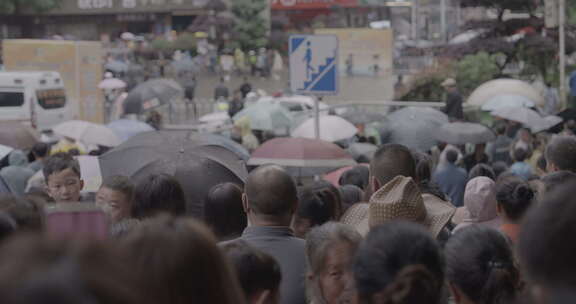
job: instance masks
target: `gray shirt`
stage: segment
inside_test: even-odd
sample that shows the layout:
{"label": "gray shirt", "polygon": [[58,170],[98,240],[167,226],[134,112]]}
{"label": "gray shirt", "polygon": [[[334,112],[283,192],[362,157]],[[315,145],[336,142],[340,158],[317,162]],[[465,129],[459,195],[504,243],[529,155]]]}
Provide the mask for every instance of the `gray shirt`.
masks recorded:
{"label": "gray shirt", "polygon": [[256,248],[274,257],[279,264],[281,269],[282,277],[280,289],[280,304],[302,304],[306,303],[305,290],[305,274],[306,270],[305,249],[305,240],[294,237],[292,230],[288,227],[251,226],[246,228],[239,239],[245,241]]}

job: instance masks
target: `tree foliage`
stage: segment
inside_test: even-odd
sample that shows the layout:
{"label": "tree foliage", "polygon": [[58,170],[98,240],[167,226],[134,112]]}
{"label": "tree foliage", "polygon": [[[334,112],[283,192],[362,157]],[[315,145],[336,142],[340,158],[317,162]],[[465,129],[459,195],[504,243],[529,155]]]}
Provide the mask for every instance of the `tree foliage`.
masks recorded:
{"label": "tree foliage", "polygon": [[480,52],[476,54],[466,56],[456,64],[456,77],[459,87],[463,94],[467,95],[470,93],[481,84],[497,77],[501,72],[500,68],[498,65],[498,55],[491,55],[485,52]]}
{"label": "tree foliage", "polygon": [[0,0],[0,14],[9,15],[17,15],[26,12],[40,13],[54,9],[58,7],[63,0]]}
{"label": "tree foliage", "polygon": [[234,28],[234,38],[243,50],[252,50],[266,46],[267,44],[268,27],[266,21],[262,15],[266,8],[268,7],[267,0],[234,0],[232,4],[231,10],[236,19],[236,22]]}

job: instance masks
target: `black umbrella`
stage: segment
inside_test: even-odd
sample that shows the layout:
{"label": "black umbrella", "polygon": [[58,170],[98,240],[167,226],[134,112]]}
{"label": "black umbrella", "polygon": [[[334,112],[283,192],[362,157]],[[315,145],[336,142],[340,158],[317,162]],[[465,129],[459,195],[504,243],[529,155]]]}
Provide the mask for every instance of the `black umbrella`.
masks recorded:
{"label": "black umbrella", "polygon": [[167,104],[179,96],[183,96],[184,90],[176,81],[165,79],[153,79],[140,84],[129,93],[124,102],[124,110],[125,114],[139,114],[146,111],[151,110],[162,105]]}
{"label": "black umbrella", "polygon": [[[188,213],[195,216],[202,217],[203,211],[204,199],[212,186],[226,182],[230,182],[242,185],[248,174],[243,160],[232,152],[220,146],[203,146],[195,145],[183,136],[186,132],[176,132],[172,134],[154,134],[149,137],[138,135],[100,157],[100,164],[104,178],[114,175],[122,175],[131,177],[138,180],[151,174],[158,174],[162,173],[169,174],[177,178],[183,187],[186,196]],[[159,135],[164,139],[159,141]],[[156,133],[151,132],[143,134]]]}
{"label": "black umbrella", "polygon": [[486,126],[478,123],[458,122],[444,124],[433,131],[436,139],[441,142],[458,145],[468,144],[466,143],[475,144],[486,143],[495,140],[496,136],[492,130]]}

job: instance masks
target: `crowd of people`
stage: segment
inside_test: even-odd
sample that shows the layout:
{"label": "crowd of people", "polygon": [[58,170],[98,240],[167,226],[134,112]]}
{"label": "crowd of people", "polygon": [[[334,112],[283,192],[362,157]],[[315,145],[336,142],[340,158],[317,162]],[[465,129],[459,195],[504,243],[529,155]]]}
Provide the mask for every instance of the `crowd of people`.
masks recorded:
{"label": "crowd of people", "polygon": [[[266,165],[253,169],[243,185],[220,183],[208,191],[202,219],[187,216],[185,186],[168,174],[151,175],[137,180],[122,176],[106,177],[94,197],[85,197],[78,162],[70,153],[60,152],[49,155],[48,147],[39,143],[32,151],[36,160],[28,165],[26,155],[17,150],[8,156],[9,164],[0,171],[4,187],[13,194],[0,197],[0,297],[3,303],[304,303],[566,303],[575,299],[573,274],[576,268],[570,261],[576,250],[566,238],[576,230],[576,202],[571,194],[576,182],[576,136],[558,135],[545,142],[533,140],[530,133],[519,129],[517,139],[502,140],[506,145],[488,148],[488,156],[480,146],[468,156],[455,146],[439,145],[436,156],[414,151],[398,144],[386,144],[379,147],[369,164],[353,167],[342,174],[337,185],[322,181],[301,186],[280,166]],[[26,189],[24,181],[40,171],[44,186]],[[103,236],[99,219],[89,214],[94,211],[102,213],[106,230]],[[61,212],[59,220],[55,222],[51,208]],[[498,128],[498,136],[507,136],[507,128]],[[63,227],[66,216],[72,217],[70,226]],[[65,206],[95,206],[73,209]]]}

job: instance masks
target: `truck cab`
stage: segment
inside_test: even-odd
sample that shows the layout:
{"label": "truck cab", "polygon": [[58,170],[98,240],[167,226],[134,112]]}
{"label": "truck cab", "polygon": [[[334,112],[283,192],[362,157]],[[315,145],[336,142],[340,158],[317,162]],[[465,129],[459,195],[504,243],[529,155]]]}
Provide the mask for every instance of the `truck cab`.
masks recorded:
{"label": "truck cab", "polygon": [[50,131],[53,126],[59,123],[70,119],[71,115],[67,101],[65,88],[61,77],[58,72],[38,71],[40,72],[18,72],[0,71],[0,120],[5,121],[18,121],[31,126],[42,132]]}

